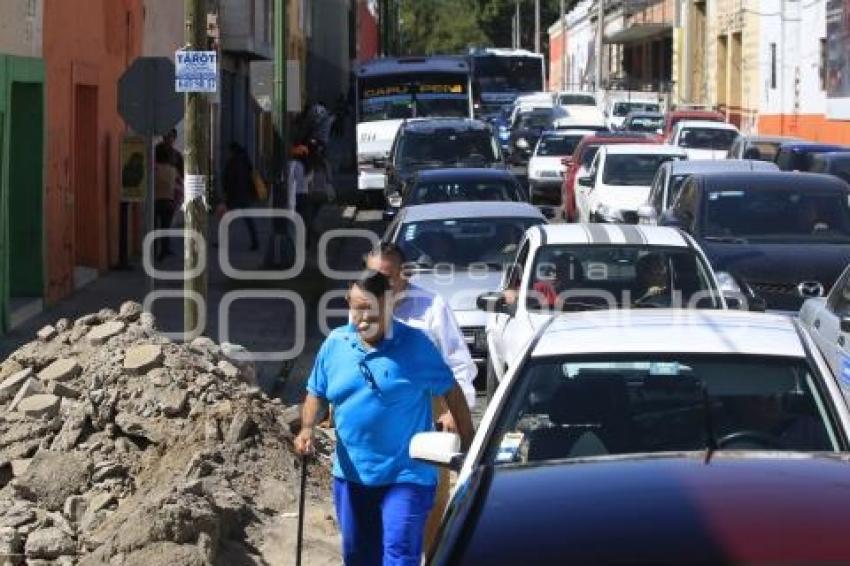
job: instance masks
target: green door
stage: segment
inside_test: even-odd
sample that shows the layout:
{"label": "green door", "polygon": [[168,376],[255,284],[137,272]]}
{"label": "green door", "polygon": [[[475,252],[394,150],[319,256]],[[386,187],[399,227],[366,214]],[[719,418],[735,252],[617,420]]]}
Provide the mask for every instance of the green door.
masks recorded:
{"label": "green door", "polygon": [[8,173],[9,267],[9,289],[11,298],[39,297],[43,295],[42,227],[43,209],[42,205],[43,167],[43,87],[42,83],[11,82]]}

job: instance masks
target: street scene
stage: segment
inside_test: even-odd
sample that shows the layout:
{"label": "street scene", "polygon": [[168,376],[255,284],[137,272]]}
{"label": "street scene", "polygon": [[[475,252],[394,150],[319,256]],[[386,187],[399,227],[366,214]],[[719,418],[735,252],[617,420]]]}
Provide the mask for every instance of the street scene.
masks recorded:
{"label": "street scene", "polygon": [[792,564],[850,564],[850,542],[842,529],[850,514],[850,10],[842,0],[0,0],[0,566],[239,565]]}

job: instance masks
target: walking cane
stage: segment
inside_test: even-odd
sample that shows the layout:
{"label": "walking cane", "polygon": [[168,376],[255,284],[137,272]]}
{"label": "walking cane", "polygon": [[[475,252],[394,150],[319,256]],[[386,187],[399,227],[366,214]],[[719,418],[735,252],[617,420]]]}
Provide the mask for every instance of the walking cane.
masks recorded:
{"label": "walking cane", "polygon": [[304,514],[307,479],[307,472],[308,456],[304,454],[301,458],[301,474],[300,483],[299,506],[297,532],[296,557],[295,566],[301,566],[303,536]]}

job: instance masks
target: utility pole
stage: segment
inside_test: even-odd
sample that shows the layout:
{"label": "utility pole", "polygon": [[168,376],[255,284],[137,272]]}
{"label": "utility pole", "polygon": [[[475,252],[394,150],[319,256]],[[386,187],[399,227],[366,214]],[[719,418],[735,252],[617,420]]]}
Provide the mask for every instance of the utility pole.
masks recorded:
{"label": "utility pole", "polygon": [[602,52],[603,46],[604,22],[605,10],[605,0],[597,0],[597,23],[596,46],[595,86],[597,92],[601,91],[603,67],[603,56]]}
{"label": "utility pole", "polygon": [[[186,95],[185,118],[186,141],[185,164],[185,226],[184,269],[187,274],[195,271],[201,260],[200,253],[206,253],[206,236],[208,227],[207,194],[209,187],[209,148],[207,139],[209,118],[208,102],[205,93],[189,91]],[[189,332],[195,329],[200,321],[206,316],[206,312],[201,313],[199,309],[206,309],[207,285],[207,274],[205,270],[196,276],[184,278],[184,331]],[[206,12],[206,0],[185,0],[185,39],[188,51],[203,51],[207,49]],[[203,241],[205,245],[199,246],[196,240]],[[198,295],[202,300],[193,300]]]}
{"label": "utility pole", "polygon": [[[286,144],[285,130],[286,102],[285,80],[287,59],[286,52],[286,0],[275,0],[274,11],[274,80],[272,113],[273,127],[273,172],[275,180],[286,178],[283,174],[286,169]],[[285,190],[285,186],[280,190]]]}
{"label": "utility pole", "polygon": [[520,4],[520,0],[516,0],[515,13],[516,29],[516,44],[515,48],[520,49],[522,45],[521,38],[521,23]]}
{"label": "utility pole", "polygon": [[565,17],[566,17],[565,0],[560,0],[560,12],[561,34],[561,49],[562,53],[561,62],[561,90],[567,90],[567,85],[566,77],[567,69],[567,33]]}
{"label": "utility pole", "polygon": [[541,17],[540,10],[540,0],[535,0],[535,38],[534,45],[535,53],[540,53],[541,51],[540,32],[541,34],[540,26],[541,22],[540,21]]}

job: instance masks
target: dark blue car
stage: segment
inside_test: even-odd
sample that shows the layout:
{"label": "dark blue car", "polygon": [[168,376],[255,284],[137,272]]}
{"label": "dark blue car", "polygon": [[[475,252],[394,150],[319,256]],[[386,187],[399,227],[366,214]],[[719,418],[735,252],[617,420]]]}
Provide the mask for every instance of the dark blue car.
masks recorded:
{"label": "dark blue car", "polygon": [[850,147],[842,145],[803,141],[794,141],[781,144],[775,158],[775,162],[782,171],[797,171],[806,172],[811,171],[813,162],[813,157],[818,154],[850,151]]}
{"label": "dark blue car", "polygon": [[685,182],[670,209],[662,214],[660,224],[678,227],[688,232],[698,241],[718,275],[723,290],[762,299],[767,309],[798,311],[805,299],[821,296],[831,287],[850,260],[850,186],[839,178],[824,174],[761,171],[757,172],[731,172],[694,175]]}

